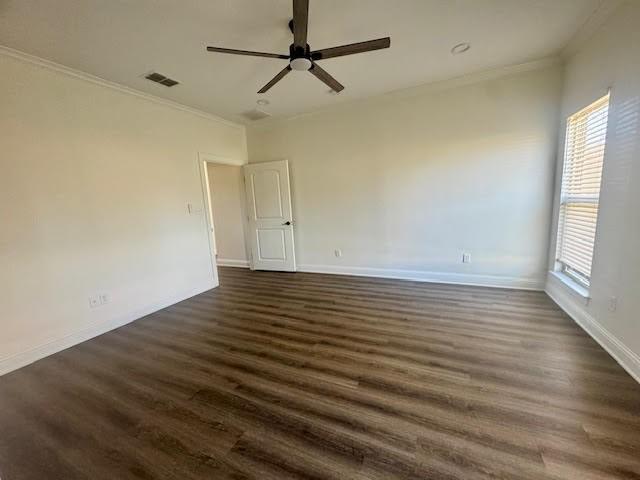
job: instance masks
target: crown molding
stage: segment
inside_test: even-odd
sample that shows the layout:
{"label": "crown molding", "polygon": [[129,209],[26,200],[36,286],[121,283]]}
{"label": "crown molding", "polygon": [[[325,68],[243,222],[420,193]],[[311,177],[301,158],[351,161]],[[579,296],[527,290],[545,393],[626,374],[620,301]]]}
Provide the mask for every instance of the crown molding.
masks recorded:
{"label": "crown molding", "polygon": [[591,13],[569,41],[565,47],[561,51],[561,56],[566,59],[578,53],[581,47],[589,40],[614,12],[624,4],[628,0],[600,0],[599,4]]}
{"label": "crown molding", "polygon": [[312,111],[285,117],[274,117],[262,120],[253,124],[247,124],[247,129],[258,131],[271,128],[292,121],[324,113],[352,108],[358,105],[384,102],[399,99],[404,99],[447,90],[475,84],[490,80],[531,71],[543,69],[563,64],[563,59],[558,56],[552,56],[524,63],[488,69],[452,78],[422,84],[368,97],[356,99],[323,107]]}
{"label": "crown molding", "polygon": [[6,46],[0,45],[0,54],[9,57],[34,65],[97,85],[130,95],[158,104],[188,113],[238,129],[245,129],[245,125],[231,121],[198,109],[191,107],[128,87],[121,84],[104,79],[73,68],[62,65]]}

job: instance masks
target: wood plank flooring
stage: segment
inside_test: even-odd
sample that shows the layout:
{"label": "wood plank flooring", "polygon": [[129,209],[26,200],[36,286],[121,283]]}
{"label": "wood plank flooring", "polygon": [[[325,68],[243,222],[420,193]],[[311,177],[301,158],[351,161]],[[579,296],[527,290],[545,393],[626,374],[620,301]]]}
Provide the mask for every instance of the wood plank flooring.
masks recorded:
{"label": "wood plank flooring", "polygon": [[0,477],[4,480],[95,479],[206,479],[237,480],[338,479],[343,480],[640,479],[640,387],[543,293],[313,274],[268,273],[222,267],[220,287],[0,378]]}

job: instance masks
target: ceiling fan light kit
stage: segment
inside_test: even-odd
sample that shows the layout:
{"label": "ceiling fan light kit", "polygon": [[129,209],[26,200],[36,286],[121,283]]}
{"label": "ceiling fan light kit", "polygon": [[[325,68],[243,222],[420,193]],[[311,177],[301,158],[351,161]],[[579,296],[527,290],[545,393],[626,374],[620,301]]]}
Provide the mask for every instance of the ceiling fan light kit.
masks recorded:
{"label": "ceiling fan light kit", "polygon": [[305,71],[309,70],[312,66],[312,62],[309,59],[302,57],[298,58],[293,58],[290,62],[290,66],[293,70],[300,71]]}
{"label": "ceiling fan light kit", "polygon": [[291,71],[308,71],[338,94],[345,87],[318,65],[316,61],[331,58],[361,53],[390,47],[390,41],[389,37],[319,50],[312,52],[307,42],[309,0],[293,0],[293,18],[289,23],[289,27],[293,34],[294,40],[289,49],[289,55],[277,54],[207,46],[207,51],[212,52],[261,57],[289,60],[289,64],[270,81],[257,92],[265,93]]}

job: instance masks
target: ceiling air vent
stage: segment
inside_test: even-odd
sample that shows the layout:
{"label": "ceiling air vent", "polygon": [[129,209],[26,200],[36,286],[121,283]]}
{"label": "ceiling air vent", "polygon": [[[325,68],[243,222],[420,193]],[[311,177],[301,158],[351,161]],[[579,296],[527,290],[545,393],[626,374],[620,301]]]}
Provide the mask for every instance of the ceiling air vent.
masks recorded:
{"label": "ceiling air vent", "polygon": [[161,74],[156,72],[153,72],[146,75],[145,74],[145,78],[156,83],[162,84],[167,87],[172,87],[180,83],[176,81]]}
{"label": "ceiling air vent", "polygon": [[248,111],[242,112],[242,116],[250,120],[254,121],[263,119],[271,116],[271,114],[262,110],[255,108],[255,109]]}

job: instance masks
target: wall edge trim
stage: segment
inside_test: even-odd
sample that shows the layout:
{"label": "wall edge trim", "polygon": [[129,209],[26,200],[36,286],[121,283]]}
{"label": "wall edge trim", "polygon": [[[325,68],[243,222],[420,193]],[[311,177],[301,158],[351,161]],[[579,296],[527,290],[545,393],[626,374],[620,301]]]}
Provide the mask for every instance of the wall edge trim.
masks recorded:
{"label": "wall edge trim", "polygon": [[150,304],[127,314],[97,323],[87,328],[76,331],[4,358],[0,359],[0,376],[14,371],[59,352],[118,328],[172,305],[219,286],[215,282],[211,282],[204,287],[195,288]]}
{"label": "wall edge trim", "polygon": [[269,130],[299,119],[319,115],[340,112],[373,102],[385,102],[397,100],[405,100],[424,95],[432,94],[502,78],[563,65],[563,60],[558,54],[545,57],[525,62],[503,66],[492,67],[445,79],[432,81],[361,98],[357,98],[342,102],[323,106],[309,111],[287,116],[276,116],[258,121],[254,123],[246,125],[248,131],[260,131]]}
{"label": "wall edge trim", "polygon": [[249,261],[247,260],[234,259],[218,258],[217,263],[218,266],[226,267],[249,268]]}
{"label": "wall edge trim", "polygon": [[477,286],[512,289],[544,291],[544,283],[542,279],[486,275],[454,273],[414,270],[359,267],[351,266],[322,265],[316,264],[302,264],[297,266],[299,272],[335,274],[407,280],[431,283],[440,283],[473,286]]}
{"label": "wall edge trim", "polygon": [[640,384],[640,356],[637,355],[618,338],[575,302],[570,299],[570,292],[566,291],[567,287],[557,283],[556,279],[549,279],[545,288],[545,293],[579,326],[591,337],[633,378]]}

